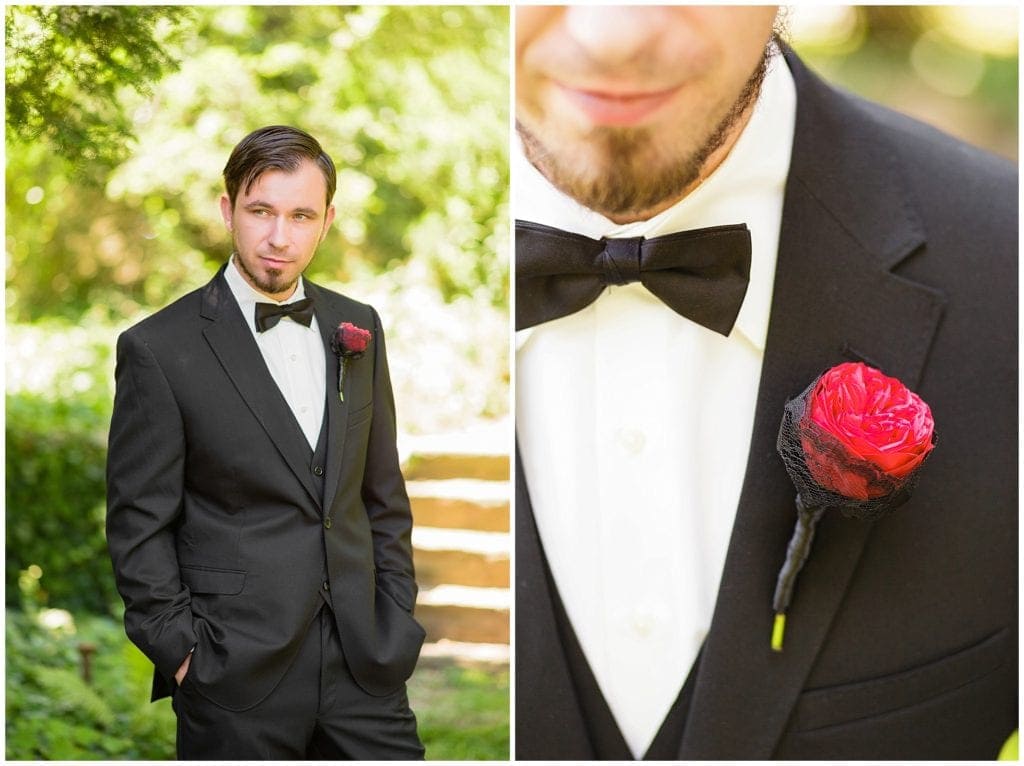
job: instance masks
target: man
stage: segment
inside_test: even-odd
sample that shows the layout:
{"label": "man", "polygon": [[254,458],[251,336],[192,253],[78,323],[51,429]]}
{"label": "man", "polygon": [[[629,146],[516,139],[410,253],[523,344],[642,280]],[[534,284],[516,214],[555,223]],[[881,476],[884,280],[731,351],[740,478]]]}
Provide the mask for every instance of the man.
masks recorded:
{"label": "man", "polygon": [[[830,759],[993,758],[1017,723],[1016,172],[1010,165],[890,111],[835,91],[815,77],[787,47],[773,41],[774,7],[518,7],[516,93],[521,155],[516,166],[517,462],[516,594],[517,759]],[[772,595],[795,519],[795,491],[775,448],[784,405],[827,367],[849,360],[864,360],[918,391],[934,412],[938,442],[910,502],[873,524],[826,513],[790,608],[783,651],[772,651]],[[642,270],[686,252],[700,287],[693,292]]]}
{"label": "man", "polygon": [[[412,617],[416,593],[410,545],[411,514],[397,455],[394,405],[380,320],[372,308],[312,284],[301,276],[334,219],[335,167],[316,139],[293,127],[271,126],[254,131],[236,146],[226,164],[220,210],[235,247],[230,259],[209,283],[128,330],[118,339],[115,401],[109,441],[107,534],[129,636],[155,664],[153,700],[172,694],[177,717],[179,759],[420,759],[424,755],[403,684],[414,667],[425,633]],[[350,325],[343,347],[334,338],[342,323]]]}

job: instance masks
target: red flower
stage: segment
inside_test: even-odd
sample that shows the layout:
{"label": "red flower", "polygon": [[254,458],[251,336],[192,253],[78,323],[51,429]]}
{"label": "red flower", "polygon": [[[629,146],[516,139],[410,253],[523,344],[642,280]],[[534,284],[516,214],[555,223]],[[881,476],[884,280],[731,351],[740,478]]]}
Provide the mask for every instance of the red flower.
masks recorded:
{"label": "red flower", "polygon": [[917,469],[934,446],[933,436],[934,422],[929,406],[899,381],[861,363],[844,363],[830,369],[819,378],[808,396],[800,435],[806,466],[815,482],[826,489],[853,500],[870,500],[890,493]]}
{"label": "red flower", "polygon": [[348,322],[343,322],[336,329],[331,342],[332,349],[336,355],[346,358],[357,358],[365,352],[371,339],[372,335],[370,331],[358,327]]}
{"label": "red flower", "polygon": [[338,376],[338,389],[340,401],[344,402],[344,386],[345,372],[349,360],[355,360],[362,357],[367,348],[372,336],[370,331],[360,328],[348,322],[342,322],[333,333],[331,340],[332,351],[339,357]]}
{"label": "red flower", "polygon": [[792,600],[797,576],[809,556],[816,526],[827,508],[839,509],[846,516],[868,521],[876,519],[907,502],[914,488],[917,470],[934,446],[934,423],[929,406],[899,381],[861,363],[845,363],[829,369],[785,405],[777,442],[777,450],[797,491],[796,500],[797,520],[778,578],[772,604],[776,614],[771,641],[772,649],[782,651],[787,611]]}

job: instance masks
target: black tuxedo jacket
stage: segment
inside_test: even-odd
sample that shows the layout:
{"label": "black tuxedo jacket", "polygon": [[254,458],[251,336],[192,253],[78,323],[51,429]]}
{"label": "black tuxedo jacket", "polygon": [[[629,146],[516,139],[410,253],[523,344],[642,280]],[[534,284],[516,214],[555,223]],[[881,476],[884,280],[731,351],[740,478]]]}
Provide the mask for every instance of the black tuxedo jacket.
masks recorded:
{"label": "black tuxedo jacket", "polygon": [[[814,76],[787,50],[798,93],[795,142],[786,190],[772,308],[747,468],[710,631],[694,679],[693,694],[678,756],[682,759],[991,759],[1017,724],[1017,174],[1010,165],[893,112],[834,90]],[[859,358],[904,381],[932,406],[938,440],[911,501],[884,520],[869,524],[827,513],[820,525],[789,612],[784,653],[771,652],[772,594],[795,520],[794,491],[774,447],[784,404],[828,366]],[[591,759],[578,696],[559,645],[527,491],[519,472],[517,491],[516,615],[518,759]]]}
{"label": "black tuxedo jacket", "polygon": [[[126,633],[155,664],[154,699],[169,693],[176,669],[195,646],[189,673],[193,687],[222,707],[243,711],[261,701],[283,676],[319,606],[329,596],[347,660],[358,684],[370,694],[385,695],[402,684],[414,667],[425,633],[411,616],[416,596],[410,545],[411,512],[397,456],[394,405],[380,320],[372,308],[306,282],[326,348],[327,438],[326,467],[311,465],[309,444],[271,376],[221,269],[211,282],[126,331],[118,340],[115,401],[109,440],[107,534],[119,590],[124,600]],[[338,361],[328,345],[332,331],[344,320],[373,332],[366,355],[347,364],[344,403],[337,394]]]}

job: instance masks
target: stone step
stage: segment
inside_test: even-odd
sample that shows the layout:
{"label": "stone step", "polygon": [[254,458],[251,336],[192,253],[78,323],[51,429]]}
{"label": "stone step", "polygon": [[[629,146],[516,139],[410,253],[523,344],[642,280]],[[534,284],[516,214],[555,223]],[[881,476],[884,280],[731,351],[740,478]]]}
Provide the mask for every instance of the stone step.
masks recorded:
{"label": "stone step", "polygon": [[414,518],[412,540],[418,581],[421,587],[415,613],[428,632],[423,657],[432,662],[482,662],[505,664],[509,662],[510,564],[510,491],[509,448],[512,431],[510,419],[488,423],[463,432],[423,436],[403,435],[398,442]]}
{"label": "stone step", "polygon": [[447,639],[441,639],[435,642],[425,643],[422,648],[420,656],[420,664],[426,664],[491,665],[508,665],[510,661],[510,646],[506,644],[461,642]]}
{"label": "stone step", "polygon": [[434,479],[458,479],[467,478],[500,481],[508,481],[510,475],[509,468],[509,460],[507,455],[488,455],[452,453],[428,454],[418,452],[410,456],[403,467],[403,473],[407,480]]}
{"label": "stone step", "polygon": [[489,588],[507,588],[510,581],[510,537],[507,533],[414,526],[412,540],[417,581],[425,588],[447,585],[459,585]]}
{"label": "stone step", "polygon": [[499,421],[479,425],[463,431],[429,435],[401,435],[399,446],[403,461],[403,472],[407,480],[432,479],[476,479],[506,481],[510,479],[509,460],[512,428],[507,418]]}
{"label": "stone step", "polygon": [[444,639],[465,643],[508,644],[510,636],[509,617],[511,600],[510,591],[506,588],[487,588],[450,585],[441,585],[421,590],[417,599],[416,618],[427,629],[427,642],[438,642]]}
{"label": "stone step", "polygon": [[472,479],[450,479],[446,480],[410,480],[406,484],[416,525],[501,532],[508,531],[510,522],[509,511],[510,486],[508,481],[495,481]]}

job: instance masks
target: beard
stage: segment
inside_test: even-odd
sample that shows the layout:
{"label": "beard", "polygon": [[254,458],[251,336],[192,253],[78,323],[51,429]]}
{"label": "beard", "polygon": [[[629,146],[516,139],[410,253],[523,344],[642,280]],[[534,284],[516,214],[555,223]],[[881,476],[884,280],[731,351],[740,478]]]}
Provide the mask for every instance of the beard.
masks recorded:
{"label": "beard", "polygon": [[616,221],[641,220],[646,212],[665,207],[665,203],[679,199],[700,179],[702,170],[713,153],[720,148],[758,98],[774,51],[774,46],[770,41],[754,71],[733,103],[696,142],[686,135],[677,140],[655,140],[652,129],[595,126],[583,137],[592,160],[584,162],[570,150],[560,155],[517,119],[517,127],[527,159],[558,189],[586,207]]}
{"label": "beard", "polygon": [[276,295],[290,290],[297,285],[298,277],[288,282],[282,271],[277,269],[267,269],[265,276],[254,272],[240,255],[237,246],[232,254],[238,267],[256,288],[267,295]]}

